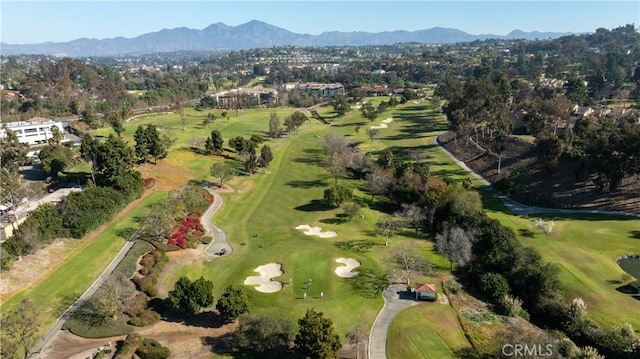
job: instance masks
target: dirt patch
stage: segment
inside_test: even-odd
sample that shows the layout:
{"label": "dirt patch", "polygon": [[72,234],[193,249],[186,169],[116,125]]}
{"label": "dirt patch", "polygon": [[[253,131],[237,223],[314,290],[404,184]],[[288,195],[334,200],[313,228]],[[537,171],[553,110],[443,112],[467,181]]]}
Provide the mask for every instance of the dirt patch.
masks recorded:
{"label": "dirt patch", "polygon": [[212,259],[206,255],[206,245],[200,244],[194,249],[190,248],[170,252],[166,252],[166,256],[168,257],[168,261],[164,267],[158,278],[156,288],[157,288],[159,297],[168,297],[168,291],[172,289],[166,286],[168,280],[173,274],[176,269],[188,264],[199,263]]}
{"label": "dirt patch", "polygon": [[534,145],[515,137],[509,137],[503,154],[501,174],[497,172],[498,155],[483,150],[492,148],[493,144],[488,135],[480,135],[477,143],[458,138],[456,147],[452,132],[447,132],[438,137],[440,143],[450,152],[474,171],[481,175],[491,183],[495,183],[506,176],[519,166],[523,166],[529,170],[528,191],[531,195],[523,196],[513,196],[513,198],[526,204],[557,208],[581,208],[629,212],[640,214],[640,182],[634,177],[626,177],[618,192],[599,191],[594,183],[595,173],[585,178],[579,162],[566,159],[560,161],[558,170],[552,173],[545,171],[537,160],[534,149]]}
{"label": "dirt patch", "polygon": [[[197,358],[210,358],[213,353],[212,343],[216,338],[233,332],[238,327],[236,323],[225,324],[217,328],[202,326],[189,325],[182,323],[161,321],[151,326],[134,330],[145,338],[152,338],[157,340],[163,345],[169,348],[172,358],[186,359]],[[98,352],[98,347],[110,348],[107,343],[111,342],[114,349],[121,344],[126,336],[121,336],[97,339],[88,339],[77,336],[67,331],[61,331],[55,339],[41,354],[40,358],[63,359],[84,359]],[[113,356],[105,356],[110,359]]]}

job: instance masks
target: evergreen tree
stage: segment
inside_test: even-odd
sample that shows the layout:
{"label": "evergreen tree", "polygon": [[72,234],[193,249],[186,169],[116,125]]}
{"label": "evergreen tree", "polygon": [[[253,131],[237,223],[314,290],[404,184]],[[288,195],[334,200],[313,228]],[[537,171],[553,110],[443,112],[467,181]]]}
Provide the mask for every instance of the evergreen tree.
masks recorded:
{"label": "evergreen tree", "polygon": [[146,135],[145,126],[138,126],[134,134],[135,146],[135,153],[138,158],[146,162],[148,158],[149,153],[148,152],[148,141]]}
{"label": "evergreen tree", "polygon": [[216,305],[216,307],[222,318],[228,322],[235,320],[240,315],[249,311],[248,306],[248,297],[243,287],[237,286],[238,287],[228,286],[222,294]]}
{"label": "evergreen tree", "polygon": [[267,145],[263,145],[260,152],[259,165],[266,168],[270,163],[273,159],[273,155],[271,150],[269,146]]}
{"label": "evergreen tree", "polygon": [[323,312],[317,312],[313,309],[308,309],[304,317],[298,320],[299,327],[299,331],[295,338],[295,352],[305,358],[316,358],[321,359],[337,357],[337,352],[341,347],[340,338],[334,331],[332,321],[324,316]]}

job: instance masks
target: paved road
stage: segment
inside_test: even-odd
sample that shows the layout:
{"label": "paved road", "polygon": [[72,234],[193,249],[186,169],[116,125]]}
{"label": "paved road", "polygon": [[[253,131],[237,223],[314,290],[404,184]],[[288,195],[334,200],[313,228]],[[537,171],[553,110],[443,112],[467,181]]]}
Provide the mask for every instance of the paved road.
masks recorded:
{"label": "paved road", "polygon": [[136,232],[126,243],[116,256],[100,275],[80,297],[63,313],[49,329],[44,336],[36,345],[30,358],[42,358],[39,354],[46,346],[50,344],[60,331],[66,320],[70,318],[74,312],[84,304],[111,275],[113,271],[129,251],[133,245],[138,233]]}
{"label": "paved road", "polygon": [[394,284],[388,286],[383,292],[383,296],[385,303],[382,309],[378,315],[373,325],[369,336],[368,359],[386,359],[386,352],[387,334],[391,323],[394,317],[403,310],[412,306],[421,303],[412,299],[401,299],[400,293],[406,292],[406,284]]}
{"label": "paved road", "polygon": [[[138,233],[136,232],[125,244],[121,250],[95,281],[91,285],[56,321],[49,329],[41,340],[34,346],[33,353],[28,357],[34,359],[38,358],[47,359],[39,355],[45,347],[51,343],[60,331],[67,319],[91,297],[102,284],[109,278],[113,271],[130,250],[134,243]],[[211,219],[214,213],[220,208],[223,203],[222,199],[218,193],[210,191],[214,197],[214,203],[206,210],[201,219],[209,232],[213,235],[214,239],[206,250],[208,254],[214,257],[220,257],[214,254],[223,248],[227,249],[227,256],[232,252],[232,248],[227,242],[225,233],[220,229],[211,223]]]}
{"label": "paved road", "polygon": [[513,214],[519,215],[542,214],[594,214],[617,215],[622,215],[640,218],[640,214],[626,212],[616,211],[581,209],[568,209],[550,208],[531,206],[520,203],[508,197],[498,190],[488,181],[483,177],[469,168],[464,162],[459,160],[452,154],[443,147],[441,145],[438,140],[438,136],[434,136],[434,143],[448,156],[463,169],[469,173],[475,178],[492,190],[495,194]]}
{"label": "paved road", "polygon": [[224,248],[226,251],[226,255],[232,254],[233,250],[226,238],[226,234],[218,227],[212,224],[212,218],[215,212],[220,208],[223,203],[222,197],[217,192],[209,191],[214,197],[214,202],[201,217],[201,221],[213,238],[213,240],[206,249],[207,254],[213,257],[219,257],[218,253]]}

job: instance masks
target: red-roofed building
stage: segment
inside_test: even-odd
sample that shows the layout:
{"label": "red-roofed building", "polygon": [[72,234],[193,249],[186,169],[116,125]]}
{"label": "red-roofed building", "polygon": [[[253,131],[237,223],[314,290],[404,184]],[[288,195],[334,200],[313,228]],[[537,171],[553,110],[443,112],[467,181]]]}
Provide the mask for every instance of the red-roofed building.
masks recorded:
{"label": "red-roofed building", "polygon": [[415,291],[416,300],[428,300],[435,301],[437,298],[437,289],[435,284],[427,284],[415,283],[414,293]]}

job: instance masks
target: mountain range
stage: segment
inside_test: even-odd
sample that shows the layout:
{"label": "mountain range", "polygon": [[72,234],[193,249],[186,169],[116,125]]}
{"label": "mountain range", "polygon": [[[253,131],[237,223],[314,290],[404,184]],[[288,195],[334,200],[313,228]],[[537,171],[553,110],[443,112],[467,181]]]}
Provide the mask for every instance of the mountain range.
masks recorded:
{"label": "mountain range", "polygon": [[237,26],[229,26],[222,23],[215,23],[201,30],[183,27],[158,31],[131,38],[118,37],[105,39],[94,39],[82,38],[67,42],[51,42],[23,45],[0,43],[0,54],[5,55],[32,54],[59,55],[78,57],[152,53],[176,51],[195,51],[234,50],[280,46],[343,46],[384,45],[413,42],[435,44],[465,42],[490,39],[525,39],[529,40],[555,38],[570,34],[553,32],[526,32],[515,30],[505,36],[490,34],[473,35],[457,29],[436,27],[429,29],[413,31],[390,31],[374,33],[366,32],[345,32],[333,31],[315,35],[295,33],[260,21],[254,20]]}

